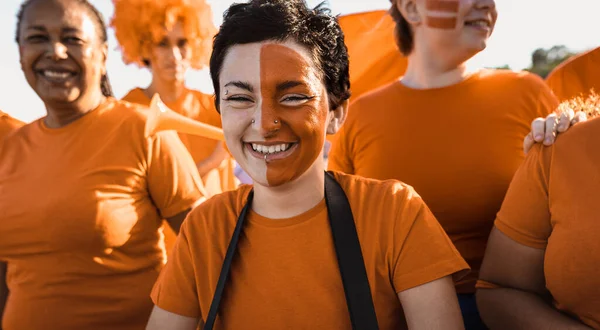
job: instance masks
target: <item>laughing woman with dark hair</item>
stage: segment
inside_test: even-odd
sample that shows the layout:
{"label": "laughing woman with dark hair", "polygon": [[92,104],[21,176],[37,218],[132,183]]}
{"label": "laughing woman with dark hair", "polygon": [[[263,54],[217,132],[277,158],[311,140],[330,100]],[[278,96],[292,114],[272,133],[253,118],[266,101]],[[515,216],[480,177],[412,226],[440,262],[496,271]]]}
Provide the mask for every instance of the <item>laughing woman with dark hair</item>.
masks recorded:
{"label": "laughing woman with dark hair", "polygon": [[0,146],[0,285],[0,309],[3,330],[44,329],[48,330],[87,329],[143,329],[152,308],[149,293],[165,261],[165,252],[161,232],[161,219],[166,218],[176,231],[192,206],[203,197],[203,189],[192,159],[173,131],[144,138],[145,117],[143,109],[114,99],[106,76],[106,30],[99,12],[86,0],[30,0],[24,2],[18,15],[17,35],[22,69],[29,84],[45,104],[47,115],[9,135]]}
{"label": "laughing woman with dark hair", "polygon": [[459,329],[463,327],[452,277],[459,278],[468,268],[430,211],[412,188],[397,181],[376,181],[334,172],[326,173],[322,154],[326,134],[334,134],[345,120],[349,95],[348,55],[339,24],[323,6],[312,10],[301,0],[255,0],[230,6],[214,42],[210,68],[227,146],[243,169],[252,177],[254,184],[212,198],[191,212],[183,225],[170,259],[152,293],[155,306],[147,329],[195,329],[199,325],[205,329],[347,329],[353,328],[384,329]]}

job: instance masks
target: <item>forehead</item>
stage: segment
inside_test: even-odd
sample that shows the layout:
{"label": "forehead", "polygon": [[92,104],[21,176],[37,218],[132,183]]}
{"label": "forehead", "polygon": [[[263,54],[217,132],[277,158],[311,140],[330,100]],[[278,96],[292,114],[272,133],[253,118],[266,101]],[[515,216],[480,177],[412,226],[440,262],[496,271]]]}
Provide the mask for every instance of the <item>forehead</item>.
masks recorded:
{"label": "forehead", "polygon": [[95,35],[97,32],[97,27],[94,20],[91,16],[91,11],[83,5],[75,1],[63,0],[39,0],[34,2],[26,8],[21,25],[21,29],[26,29],[33,26],[42,27],[49,31],[54,30],[61,30],[65,28],[73,28],[85,33]]}
{"label": "forehead", "polygon": [[[265,42],[237,45],[232,46],[228,51],[223,62],[220,76],[222,81],[231,79],[251,81],[256,81],[260,79],[265,80],[265,71],[276,72],[282,79],[291,75],[298,79],[307,78],[313,76],[319,76],[319,69],[315,64],[308,50],[304,47],[294,42],[278,42],[269,41]],[[270,73],[269,77],[274,76]]]}
{"label": "forehead", "polygon": [[176,38],[180,39],[186,37],[186,32],[184,24],[181,20],[179,20],[169,29],[165,27],[163,29],[163,37]]}

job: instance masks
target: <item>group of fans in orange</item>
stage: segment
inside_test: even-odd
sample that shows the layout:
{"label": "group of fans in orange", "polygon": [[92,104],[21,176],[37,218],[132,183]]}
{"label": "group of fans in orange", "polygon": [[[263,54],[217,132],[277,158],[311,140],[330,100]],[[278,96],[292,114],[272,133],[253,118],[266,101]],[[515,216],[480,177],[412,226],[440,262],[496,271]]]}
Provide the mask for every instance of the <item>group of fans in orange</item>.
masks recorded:
{"label": "group of fans in orange", "polygon": [[[600,99],[592,90],[600,87],[600,49],[571,58],[543,80],[531,73],[488,69],[468,70],[466,62],[485,48],[498,18],[494,0],[391,0],[390,10],[334,17],[324,5],[309,9],[303,0],[249,0],[229,6],[218,29],[214,27],[210,7],[202,0],[114,0],[115,12],[110,22],[126,63],[134,63],[152,73],[148,87],[133,88],[121,101],[113,96],[106,67],[108,26],[89,0],[24,0],[18,15],[16,35],[22,70],[28,83],[45,105],[48,115],[26,125],[0,112],[0,313],[2,330],[60,329],[468,329],[600,329],[600,193],[600,137]],[[363,301],[376,315],[368,327],[355,318],[348,280],[334,232],[333,200],[346,199],[356,235],[370,299]],[[191,119],[222,128],[225,142],[168,130],[145,135],[150,101],[156,93],[168,108]],[[186,88],[185,72],[209,65],[215,96]],[[252,186],[230,180],[233,159],[252,180]],[[338,185],[343,193],[331,194],[327,181]]]}

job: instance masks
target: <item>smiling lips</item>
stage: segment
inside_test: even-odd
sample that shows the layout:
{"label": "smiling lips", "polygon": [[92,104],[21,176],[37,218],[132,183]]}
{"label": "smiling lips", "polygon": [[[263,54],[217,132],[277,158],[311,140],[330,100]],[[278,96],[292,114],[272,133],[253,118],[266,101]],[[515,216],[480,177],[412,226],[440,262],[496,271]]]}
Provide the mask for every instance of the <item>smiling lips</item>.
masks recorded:
{"label": "smiling lips", "polygon": [[249,143],[245,143],[246,147],[254,157],[268,161],[283,159],[291,155],[297,148],[298,143],[272,143],[266,144],[260,143],[253,142]]}
{"label": "smiling lips", "polygon": [[48,69],[44,69],[36,70],[37,72],[45,78],[51,81],[56,82],[63,82],[68,79],[76,75],[77,74],[73,71],[61,68],[50,68]]}

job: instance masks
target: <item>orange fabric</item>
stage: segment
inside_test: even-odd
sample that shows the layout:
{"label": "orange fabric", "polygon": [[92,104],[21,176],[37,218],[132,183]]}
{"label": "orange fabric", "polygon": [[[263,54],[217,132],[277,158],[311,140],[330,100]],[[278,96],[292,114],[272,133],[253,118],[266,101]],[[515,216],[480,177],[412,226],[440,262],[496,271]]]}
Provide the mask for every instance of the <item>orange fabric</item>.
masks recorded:
{"label": "orange fabric", "polygon": [[[198,121],[221,128],[221,121],[219,113],[216,110],[211,96],[192,90],[186,90],[184,94],[176,101],[171,103],[165,103],[170,109],[180,114]],[[220,167],[210,171],[202,177],[202,181],[206,190],[210,196],[229,190],[235,189],[237,185],[237,181],[234,174],[233,158],[228,158],[222,163]],[[185,134],[179,134],[180,138],[192,156],[196,165],[211,155],[217,145],[218,141],[202,137]],[[137,88],[130,91],[122,100],[148,106],[152,100],[146,96],[142,89]],[[165,221],[164,225],[165,241],[167,251],[171,251],[177,236]]]}
{"label": "orange fabric", "polygon": [[25,126],[9,136],[0,148],[0,260],[8,263],[7,283],[10,293],[4,315],[3,330],[43,329],[47,330],[80,329],[144,329],[152,307],[149,293],[166,259],[165,249],[162,242],[161,219],[171,217],[188,209],[202,197],[202,187],[191,158],[174,132],[162,132],[148,139],[144,138],[145,112],[127,103],[109,99],[103,105],[67,126],[57,129],[48,129],[41,119]]}
{"label": "orange fabric", "polygon": [[[215,329],[351,329],[350,323],[325,205],[323,201],[310,210],[294,218],[273,220],[250,212],[240,240]],[[396,181],[383,182],[335,173],[335,177],[347,194],[354,216],[373,296],[380,329],[401,329],[406,327],[397,293],[451,274],[460,277],[466,272],[467,266],[424,203],[412,188]],[[157,282],[152,294],[153,301],[161,308],[180,315],[206,319],[227,248],[237,220],[251,187],[243,185],[240,189],[214,197],[192,211],[183,226],[172,257]]]}
{"label": "orange fabric", "polygon": [[[387,10],[372,11],[347,15],[339,17],[339,23],[344,33],[344,39],[348,49],[351,90],[351,100],[357,100],[361,95],[397,80],[405,73],[408,59],[399,52],[394,35],[395,24]],[[338,135],[328,135],[327,139],[331,142],[335,141]]]}
{"label": "orange fabric", "polygon": [[350,106],[348,117],[329,155],[329,168],[370,178],[401,180],[414,187],[431,209],[474,272],[456,285],[459,293],[473,293],[488,236],[511,179],[524,157],[522,150],[523,139],[529,132],[532,119],[552,113],[558,102],[541,79],[529,73],[517,73],[506,70],[482,70],[458,84],[443,88],[423,90],[413,90],[397,82],[363,97]]}
{"label": "orange fabric", "polygon": [[545,148],[537,146],[533,149],[515,175],[495,223],[497,228],[518,243],[537,249],[545,249],[544,262],[544,276],[546,280],[546,286],[554,298],[556,308],[566,313],[576,316],[592,328],[600,330],[600,239],[599,205],[600,195],[600,173],[598,169],[600,162],[600,153],[596,141],[600,141],[600,117],[576,125],[558,139],[553,147]]}
{"label": "orange fabric", "polygon": [[7,114],[1,111],[0,112],[0,141],[12,131],[24,125],[24,123],[16,119],[11,117]]}
{"label": "orange fabric", "polygon": [[568,100],[581,94],[585,98],[590,94],[591,88],[600,93],[600,48],[595,49],[573,57],[564,62],[552,71],[547,78],[547,83],[560,101]]}

